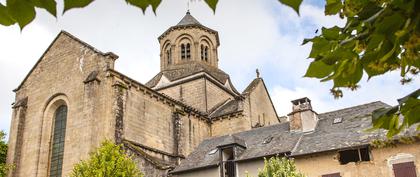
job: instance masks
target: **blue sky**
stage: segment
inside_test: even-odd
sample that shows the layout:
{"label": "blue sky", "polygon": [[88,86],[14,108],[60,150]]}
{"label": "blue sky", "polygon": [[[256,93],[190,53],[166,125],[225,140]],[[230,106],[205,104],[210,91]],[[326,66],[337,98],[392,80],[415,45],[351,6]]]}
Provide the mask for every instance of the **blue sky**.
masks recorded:
{"label": "blue sky", "polygon": [[[292,110],[290,100],[306,96],[311,99],[316,112],[324,112],[374,101],[381,100],[389,104],[396,104],[395,100],[420,87],[420,83],[415,81],[407,86],[400,86],[398,72],[389,73],[382,77],[374,78],[367,82],[365,77],[361,83],[362,87],[356,92],[345,90],[343,99],[336,100],[328,93],[332,83],[321,83],[315,79],[302,78],[311,60],[306,59],[310,51],[310,45],[301,46],[302,39],[315,36],[315,30],[324,26],[343,25],[344,21],[334,16],[323,16],[323,0],[305,0],[301,7],[299,16],[290,8],[285,6],[274,0],[220,0],[215,15],[201,0],[190,0],[191,13],[203,24],[219,32],[221,44],[219,48],[219,66],[228,73],[238,90],[243,90],[256,75],[254,70],[258,68],[267,85],[279,115],[285,115]],[[176,24],[185,14],[187,7],[187,0],[163,0],[155,16],[149,7],[144,16],[139,9],[128,5],[122,0],[109,1],[105,0],[97,0],[87,8],[73,10],[55,19],[42,10],[38,10],[37,19],[21,32],[17,26],[7,27],[0,26],[0,81],[1,85],[0,90],[0,129],[8,131],[10,125],[11,111],[11,105],[14,101],[14,94],[12,90],[17,87],[60,30],[65,30],[104,52],[112,51],[121,57],[116,62],[116,69],[125,74],[141,82],[145,83],[159,71],[159,46],[157,37],[171,26]],[[59,4],[60,12],[63,4]]]}

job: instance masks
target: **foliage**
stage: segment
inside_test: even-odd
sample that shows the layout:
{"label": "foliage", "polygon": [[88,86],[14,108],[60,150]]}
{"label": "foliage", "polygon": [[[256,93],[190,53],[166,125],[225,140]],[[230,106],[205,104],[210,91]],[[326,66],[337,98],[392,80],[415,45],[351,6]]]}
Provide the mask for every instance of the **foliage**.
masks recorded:
{"label": "foliage", "polygon": [[0,176],[5,176],[12,167],[13,166],[9,165],[6,164],[7,152],[8,147],[6,142],[5,141],[5,137],[6,135],[4,131],[0,131]]}
{"label": "foliage", "polygon": [[[399,105],[387,108],[378,109],[373,112],[372,116],[373,128],[377,129],[380,128],[388,130],[387,137],[391,137],[398,134],[403,130],[417,123],[417,130],[420,130],[420,124],[418,124],[420,121],[420,102],[419,98],[420,94],[420,88],[418,90],[412,93],[405,97],[398,100]],[[400,117],[404,117],[403,121],[404,122],[400,123]]]}
{"label": "foliage", "polygon": [[381,140],[377,139],[370,142],[370,145],[374,148],[379,148],[396,147],[398,143],[399,144],[412,144],[419,140],[420,138],[420,133],[414,136],[406,136],[396,137],[392,139],[387,139]]}
{"label": "foliage", "polygon": [[[56,18],[57,12],[57,5],[56,0],[6,0],[6,5],[0,4],[0,24],[4,26],[9,26],[17,23],[20,27],[22,29],[31,22],[35,18],[36,14],[35,8],[43,9],[47,11]],[[125,0],[128,4],[140,8],[145,14],[145,10],[150,6],[151,6],[154,13],[156,13],[156,9],[160,4],[162,0]],[[93,0],[64,0],[64,5],[63,14],[71,9],[85,7],[95,1]],[[302,1],[303,0],[279,0],[279,2],[291,7],[299,14],[299,7]],[[205,3],[215,12],[217,4],[219,0],[204,0]]]}
{"label": "foliage", "polygon": [[[401,83],[405,84],[413,80],[420,70],[420,14],[418,10],[420,7],[420,1],[416,0],[327,0],[325,11],[325,15],[334,15],[338,14],[347,20],[345,27],[322,28],[321,34],[311,39],[305,39],[303,43],[312,42],[312,48],[309,58],[313,59],[304,77],[310,77],[319,79],[323,82],[332,80],[334,84],[331,93],[337,98],[344,96],[341,88],[348,88],[355,91],[359,86],[358,84],[366,72],[368,79],[383,74],[390,71],[400,70]],[[420,101],[418,97],[420,96],[420,91],[418,90],[413,93],[399,100],[399,105],[389,108],[378,109],[374,112],[372,117],[374,128],[380,128],[388,130],[387,136],[391,137],[397,134],[404,129],[420,122]],[[400,116],[404,118],[402,123],[399,122]]]}
{"label": "foliage", "polygon": [[258,172],[258,177],[305,177],[305,175],[304,175],[298,171],[293,160],[294,159],[288,159],[284,157],[280,158],[281,157],[271,157],[269,160],[265,159],[264,162],[264,168]]}
{"label": "foliage", "polygon": [[90,158],[75,165],[71,175],[73,177],[104,177],[108,176],[117,177],[143,177],[143,175],[137,168],[135,162],[130,159],[123,151],[121,145],[116,145],[109,140],[103,142],[101,146],[96,151],[91,154]]}

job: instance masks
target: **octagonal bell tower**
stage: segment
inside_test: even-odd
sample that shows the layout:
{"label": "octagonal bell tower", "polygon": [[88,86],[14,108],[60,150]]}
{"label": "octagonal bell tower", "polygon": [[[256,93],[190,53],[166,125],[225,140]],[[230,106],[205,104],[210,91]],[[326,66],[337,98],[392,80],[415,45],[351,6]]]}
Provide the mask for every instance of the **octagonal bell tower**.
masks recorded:
{"label": "octagonal bell tower", "polygon": [[219,39],[217,31],[211,29],[198,22],[188,11],[181,21],[176,25],[171,27],[167,30],[158,38],[160,45],[160,49],[161,71],[169,70],[189,63],[199,63],[218,68],[218,58],[217,49],[219,45]]}

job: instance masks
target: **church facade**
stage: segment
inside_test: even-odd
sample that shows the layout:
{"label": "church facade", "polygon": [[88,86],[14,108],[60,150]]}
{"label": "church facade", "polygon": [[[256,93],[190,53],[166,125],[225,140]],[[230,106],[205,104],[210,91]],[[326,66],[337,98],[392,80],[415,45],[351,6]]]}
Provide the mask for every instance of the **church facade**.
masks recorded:
{"label": "church facade", "polygon": [[16,168],[11,172],[11,176],[65,176],[70,173],[74,164],[87,157],[105,139],[111,139],[118,143],[123,143],[129,153],[135,156],[141,170],[148,176],[164,176],[172,169],[206,138],[234,133],[265,125],[275,124],[279,122],[278,118],[262,78],[256,78],[243,93],[239,93],[232,84],[229,75],[218,68],[218,55],[219,37],[216,31],[202,25],[188,13],[179,23],[166,31],[158,38],[161,46],[161,71],[146,84],[139,83],[114,69],[114,64],[118,57],[112,53],[104,53],[87,44],[68,33],[63,31],[59,34],[15,91],[17,99],[14,103],[9,142],[8,163],[15,164]]}
{"label": "church facade", "polygon": [[[304,98],[292,101],[292,111],[288,117],[278,117],[264,82],[258,75],[242,93],[236,90],[229,76],[218,67],[218,48],[220,43],[218,32],[203,25],[188,12],[177,25],[171,27],[158,37],[160,45],[160,72],[144,85],[113,68],[118,56],[110,52],[104,53],[64,31],[60,32],[56,38],[17,88],[11,124],[7,162],[16,166],[8,176],[23,177],[68,176],[74,165],[84,159],[106,139],[122,144],[127,153],[133,157],[139,168],[147,177],[176,176],[199,176],[220,177],[244,176],[246,171],[255,176],[263,164],[263,158],[278,155],[296,158],[298,167],[310,176],[318,177],[326,174],[346,176],[372,176],[379,175],[401,177],[393,174],[392,165],[406,163],[404,167],[418,173],[419,155],[418,132],[409,131],[408,135],[414,140],[412,144],[399,145],[396,149],[371,150],[369,143],[373,140],[384,138],[384,133],[364,133],[363,129],[371,125],[370,118],[372,110],[389,106],[381,102],[376,102],[336,111],[319,114],[314,111],[308,98]],[[351,162],[368,161],[372,163],[359,167],[344,165]],[[335,155],[341,152],[350,157],[342,160]],[[359,156],[355,161],[351,153],[358,152]],[[378,170],[388,170],[383,173],[372,173]],[[353,172],[364,168],[369,170]],[[313,166],[314,163],[323,165]]]}

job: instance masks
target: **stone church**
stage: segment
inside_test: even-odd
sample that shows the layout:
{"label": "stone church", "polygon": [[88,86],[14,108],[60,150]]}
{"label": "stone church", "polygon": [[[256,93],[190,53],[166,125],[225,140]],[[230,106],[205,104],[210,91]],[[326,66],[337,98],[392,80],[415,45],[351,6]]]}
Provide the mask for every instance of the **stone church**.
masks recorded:
{"label": "stone church", "polygon": [[[218,67],[218,48],[220,43],[218,32],[203,25],[188,12],[178,24],[171,27],[158,37],[160,45],[160,72],[144,85],[114,69],[114,64],[118,56],[110,52],[104,53],[68,33],[63,31],[59,34],[16,89],[16,98],[13,107],[7,162],[16,166],[8,176],[19,177],[50,177],[68,176],[74,165],[84,159],[107,138],[121,145],[132,156],[140,169],[147,177],[176,176],[196,176],[223,177],[244,176],[246,171],[255,176],[262,163],[263,158],[277,155],[295,157],[299,169],[311,176],[375,176],[416,177],[420,155],[417,131],[406,132],[413,141],[409,144],[396,143],[398,148],[373,150],[369,141],[385,137],[383,132],[366,133],[362,130],[370,125],[371,112],[376,109],[390,106],[380,102],[376,102],[321,114],[314,111],[308,98],[297,99],[291,102],[292,112],[286,117],[278,117],[263,79],[258,76],[241,92],[235,89],[230,77]],[[397,176],[401,173],[412,176]]]}

